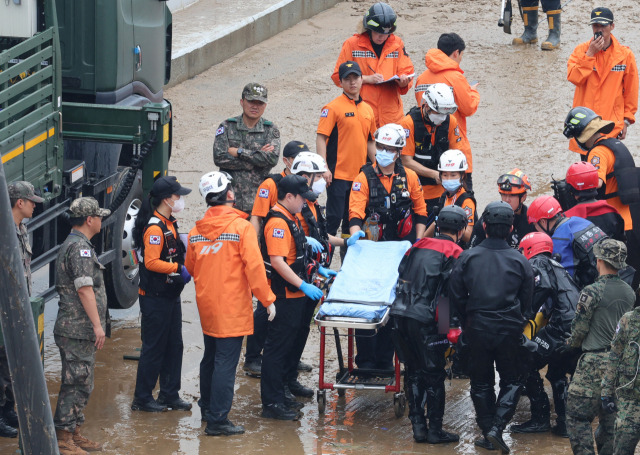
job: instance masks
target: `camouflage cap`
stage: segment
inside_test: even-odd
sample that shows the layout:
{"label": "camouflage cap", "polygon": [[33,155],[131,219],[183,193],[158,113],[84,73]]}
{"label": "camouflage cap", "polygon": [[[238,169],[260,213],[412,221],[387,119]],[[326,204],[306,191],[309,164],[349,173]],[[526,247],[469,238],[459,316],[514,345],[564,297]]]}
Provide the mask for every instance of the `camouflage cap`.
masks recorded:
{"label": "camouflage cap", "polygon": [[245,86],[242,92],[242,98],[251,101],[259,101],[267,103],[268,96],[268,92],[267,88],[262,85],[258,83],[252,82]]}
{"label": "camouflage cap", "polygon": [[80,197],[82,198],[75,199],[72,203],[69,210],[71,217],[78,218],[86,217],[91,216],[99,216],[103,217],[111,214],[111,210],[100,208],[98,201],[92,197]]}
{"label": "camouflage cap", "polygon": [[593,248],[594,257],[605,261],[615,268],[619,270],[627,266],[625,261],[627,257],[627,247],[623,242],[616,240],[607,238],[596,243]]}
{"label": "camouflage cap", "polygon": [[9,184],[8,188],[9,194],[10,199],[26,199],[31,201],[35,203],[41,203],[45,200],[41,197],[36,195],[34,187],[30,182],[24,181],[17,181]]}

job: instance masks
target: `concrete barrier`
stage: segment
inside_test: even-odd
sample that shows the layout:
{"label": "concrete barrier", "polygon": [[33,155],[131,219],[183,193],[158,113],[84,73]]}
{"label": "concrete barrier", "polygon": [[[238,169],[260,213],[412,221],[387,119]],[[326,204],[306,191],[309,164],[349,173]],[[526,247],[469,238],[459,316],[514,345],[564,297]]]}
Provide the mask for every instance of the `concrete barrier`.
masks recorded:
{"label": "concrete barrier", "polygon": [[333,6],[342,0],[283,0],[262,12],[243,19],[212,35],[208,36],[188,47],[177,51],[172,55],[171,74],[171,81],[166,87],[174,86],[241,52],[246,49],[271,37],[295,25],[300,22]]}

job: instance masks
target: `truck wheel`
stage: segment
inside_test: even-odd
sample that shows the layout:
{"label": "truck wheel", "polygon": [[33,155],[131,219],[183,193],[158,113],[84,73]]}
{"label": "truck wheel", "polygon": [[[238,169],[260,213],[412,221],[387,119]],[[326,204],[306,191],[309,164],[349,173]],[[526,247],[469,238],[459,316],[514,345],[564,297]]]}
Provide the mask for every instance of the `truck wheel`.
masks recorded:
{"label": "truck wheel", "polygon": [[[139,269],[133,243],[133,229],[136,217],[142,205],[143,194],[141,172],[138,172],[128,196],[115,213],[116,220],[109,228],[106,234],[112,243],[108,246],[116,251],[116,260],[106,265],[105,282],[109,308],[118,309],[126,309],[130,307],[137,301],[139,284]],[[113,192],[114,196],[118,194],[119,188],[130,168],[123,168],[120,173],[120,177]]]}

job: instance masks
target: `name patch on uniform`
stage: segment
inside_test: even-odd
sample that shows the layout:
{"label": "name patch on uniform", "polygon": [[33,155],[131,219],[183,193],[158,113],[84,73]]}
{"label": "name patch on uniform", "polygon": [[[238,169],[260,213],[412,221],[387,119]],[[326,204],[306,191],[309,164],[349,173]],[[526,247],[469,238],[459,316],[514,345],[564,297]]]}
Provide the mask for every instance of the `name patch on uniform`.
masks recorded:
{"label": "name patch on uniform", "polygon": [[408,129],[404,129],[405,135],[407,139],[410,135],[410,130]]}
{"label": "name patch on uniform", "polygon": [[360,191],[361,187],[361,183],[359,182],[354,182],[352,188],[353,191]]}
{"label": "name patch on uniform", "polygon": [[276,228],[275,229],[274,227],[272,236],[275,238],[284,238],[284,229]]}
{"label": "name patch on uniform", "polygon": [[258,196],[261,198],[268,198],[269,196],[269,191],[270,190],[262,188],[264,189],[260,189],[259,192]]}
{"label": "name patch on uniform", "polygon": [[321,117],[325,118],[328,117],[329,109],[328,109],[324,108],[326,109],[322,109],[321,113]]}
{"label": "name patch on uniform", "polygon": [[149,241],[150,244],[153,245],[160,245],[161,243],[161,236],[157,235],[151,235]]}
{"label": "name patch on uniform", "polygon": [[216,132],[216,136],[218,136],[224,133],[224,126],[220,126],[217,130]]}
{"label": "name patch on uniform", "polygon": [[80,256],[83,257],[91,257],[91,250],[87,249],[81,249],[80,252]]}
{"label": "name patch on uniform", "polygon": [[600,157],[596,156],[594,156],[591,160],[591,164],[595,166],[599,165],[600,163]]}
{"label": "name patch on uniform", "polygon": [[613,66],[611,71],[618,72],[623,72],[625,71],[627,66],[624,64],[618,64],[618,65]]}
{"label": "name patch on uniform", "polygon": [[346,112],[345,115],[345,117],[354,117],[355,115],[355,113],[353,112]]}

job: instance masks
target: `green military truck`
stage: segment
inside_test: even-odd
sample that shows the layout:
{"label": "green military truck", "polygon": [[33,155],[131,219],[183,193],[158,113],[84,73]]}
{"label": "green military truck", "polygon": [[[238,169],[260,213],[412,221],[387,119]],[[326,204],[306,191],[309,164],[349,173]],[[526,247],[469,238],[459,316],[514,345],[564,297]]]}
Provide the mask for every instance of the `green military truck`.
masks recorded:
{"label": "green military truck", "polygon": [[[171,152],[171,105],[163,96],[163,87],[170,79],[172,17],[166,3],[160,0],[8,0],[0,3],[0,154],[7,181],[29,180],[45,199],[28,224],[33,250],[32,270],[40,269],[54,261],[60,245],[70,230],[62,215],[75,197],[92,195],[104,206],[112,209],[112,215],[103,221],[103,230],[93,241],[106,271],[105,276],[110,308],[128,308],[136,301],[139,281],[137,257],[132,240],[132,228],[144,193],[149,190],[155,178],[166,173]],[[49,288],[38,296],[48,300],[55,296],[54,267],[49,267]]]}

